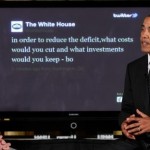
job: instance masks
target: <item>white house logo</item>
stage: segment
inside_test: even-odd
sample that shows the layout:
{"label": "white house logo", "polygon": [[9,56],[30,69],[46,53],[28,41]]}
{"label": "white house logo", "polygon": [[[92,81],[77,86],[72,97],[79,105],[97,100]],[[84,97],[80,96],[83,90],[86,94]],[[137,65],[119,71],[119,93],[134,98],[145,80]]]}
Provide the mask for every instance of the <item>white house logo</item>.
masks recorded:
{"label": "white house logo", "polygon": [[23,21],[11,21],[11,32],[23,32]]}
{"label": "white house logo", "polygon": [[113,18],[137,18],[138,16],[138,14],[136,13],[126,14],[128,13],[113,13]]}

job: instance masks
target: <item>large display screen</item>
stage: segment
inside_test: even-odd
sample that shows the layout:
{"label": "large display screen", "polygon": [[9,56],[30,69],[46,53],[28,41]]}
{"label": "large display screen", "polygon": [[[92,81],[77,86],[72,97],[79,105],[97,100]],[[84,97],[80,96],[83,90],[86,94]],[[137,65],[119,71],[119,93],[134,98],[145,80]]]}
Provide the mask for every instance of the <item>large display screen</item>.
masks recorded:
{"label": "large display screen", "polygon": [[100,111],[119,111],[121,107],[126,67],[127,63],[143,55],[140,49],[140,41],[139,41],[141,25],[144,17],[149,14],[149,7],[68,7],[56,7],[48,6],[46,7],[0,7],[0,111],[25,111],[29,112],[42,111]]}

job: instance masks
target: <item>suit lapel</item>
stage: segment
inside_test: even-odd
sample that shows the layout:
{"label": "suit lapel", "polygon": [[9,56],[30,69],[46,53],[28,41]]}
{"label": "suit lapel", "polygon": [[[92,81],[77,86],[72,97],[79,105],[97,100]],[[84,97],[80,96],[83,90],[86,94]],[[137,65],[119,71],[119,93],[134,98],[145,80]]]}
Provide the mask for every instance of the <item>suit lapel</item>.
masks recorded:
{"label": "suit lapel", "polygon": [[144,109],[146,112],[146,114],[150,114],[149,102],[149,98],[148,85],[148,59],[147,54],[144,58],[142,63],[143,63],[141,66],[141,70],[140,68],[141,72],[142,73],[144,73],[144,75],[142,74],[143,78],[143,87],[142,85],[143,89],[142,87],[143,91],[142,94],[143,92],[143,98],[145,99],[141,100],[144,102],[144,108],[146,109]]}

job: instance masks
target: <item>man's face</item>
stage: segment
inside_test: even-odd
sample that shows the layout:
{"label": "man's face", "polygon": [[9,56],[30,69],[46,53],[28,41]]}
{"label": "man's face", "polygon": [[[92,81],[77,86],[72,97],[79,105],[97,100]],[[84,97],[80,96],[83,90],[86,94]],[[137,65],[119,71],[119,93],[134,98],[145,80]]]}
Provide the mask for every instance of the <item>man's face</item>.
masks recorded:
{"label": "man's face", "polygon": [[141,34],[140,38],[141,44],[141,48],[142,52],[146,53],[150,53],[150,17],[146,17],[144,20],[144,21],[141,27]]}

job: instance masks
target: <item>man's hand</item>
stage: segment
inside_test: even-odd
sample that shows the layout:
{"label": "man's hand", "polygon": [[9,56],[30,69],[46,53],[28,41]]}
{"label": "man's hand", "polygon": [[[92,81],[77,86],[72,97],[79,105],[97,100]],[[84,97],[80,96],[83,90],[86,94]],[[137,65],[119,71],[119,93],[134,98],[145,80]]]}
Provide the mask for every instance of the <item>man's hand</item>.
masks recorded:
{"label": "man's hand", "polygon": [[135,136],[131,133],[129,133],[127,129],[129,125],[128,126],[128,122],[127,119],[130,118],[135,118],[135,115],[134,114],[130,116],[121,124],[121,128],[124,135],[130,139],[135,139]]}
{"label": "man's hand", "polygon": [[0,150],[9,150],[11,145],[10,143],[6,143],[6,142],[3,138],[2,140],[2,136],[0,136]]}
{"label": "man's hand", "polygon": [[128,125],[126,127],[126,131],[127,129],[128,133],[136,136],[137,135],[141,135],[141,134],[150,132],[150,117],[137,109],[136,111],[139,116],[140,117],[131,117],[127,118],[127,123]]}

